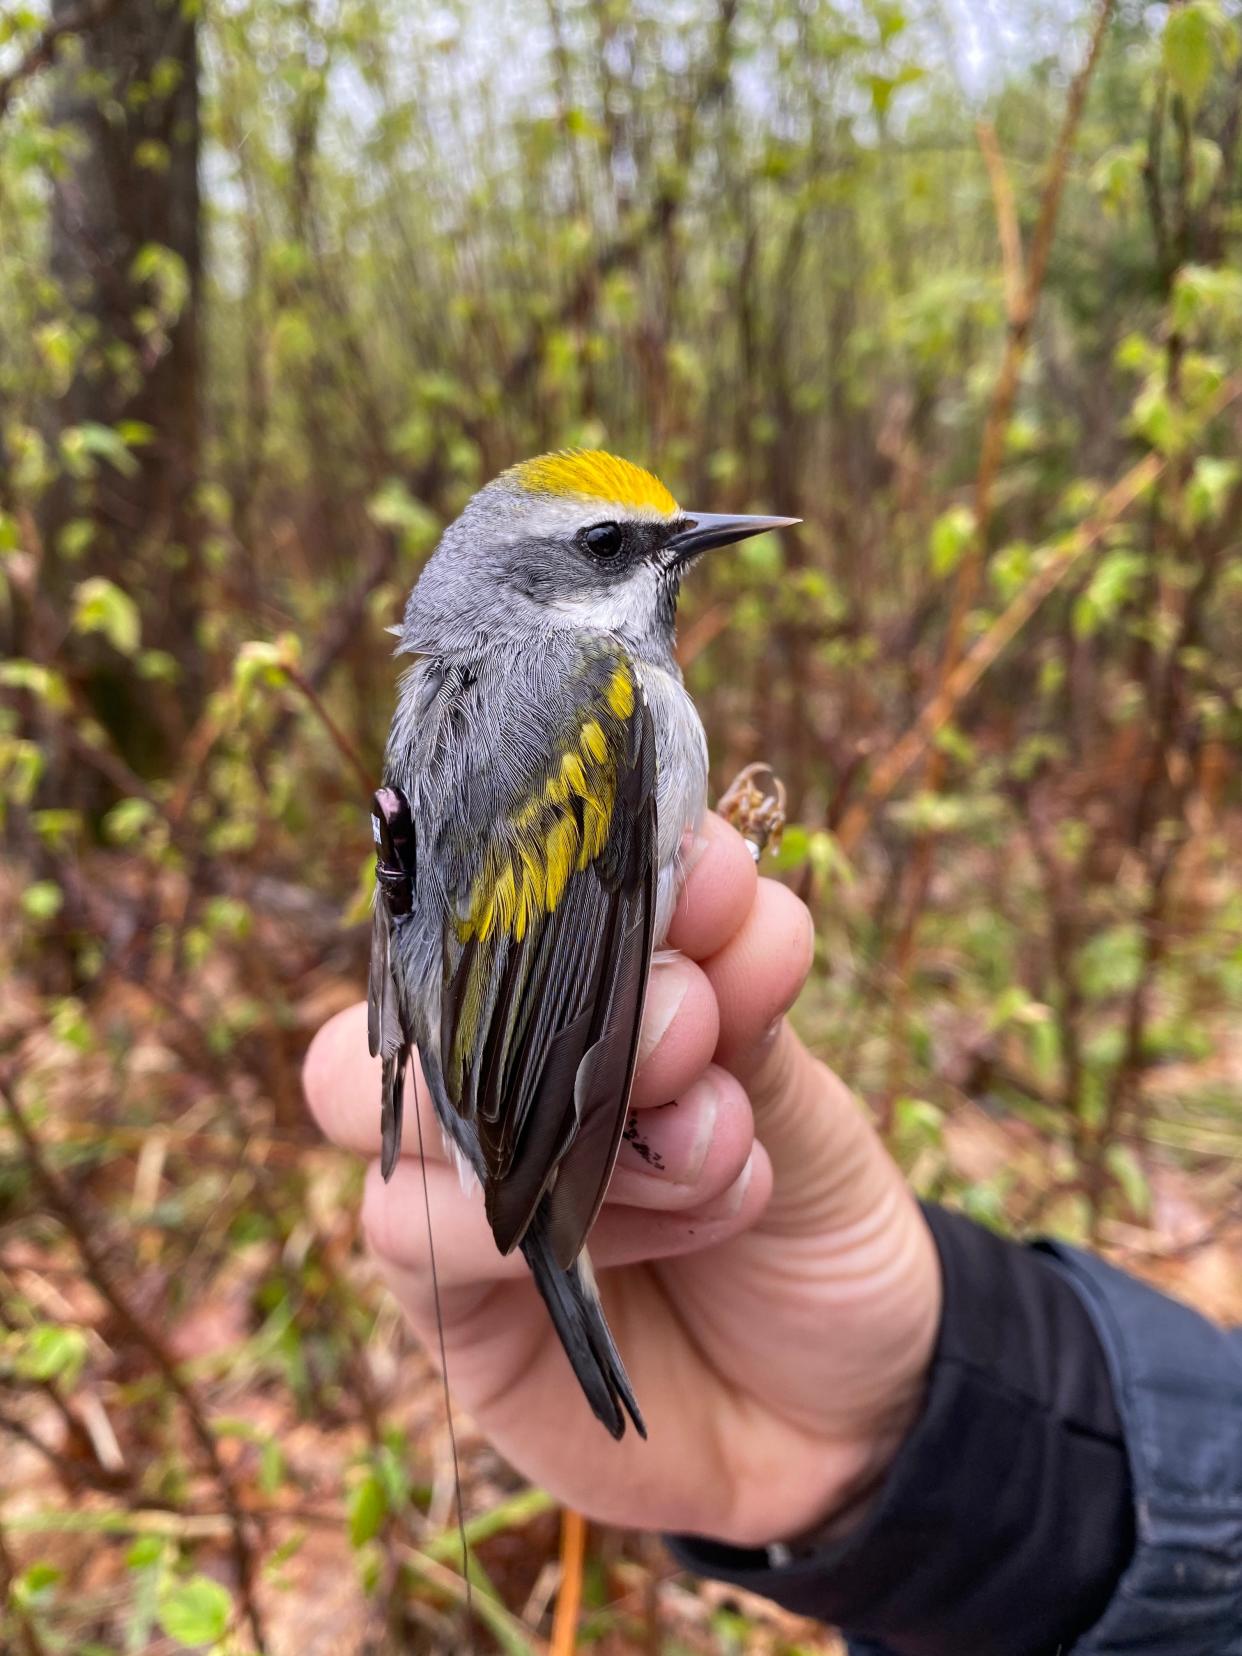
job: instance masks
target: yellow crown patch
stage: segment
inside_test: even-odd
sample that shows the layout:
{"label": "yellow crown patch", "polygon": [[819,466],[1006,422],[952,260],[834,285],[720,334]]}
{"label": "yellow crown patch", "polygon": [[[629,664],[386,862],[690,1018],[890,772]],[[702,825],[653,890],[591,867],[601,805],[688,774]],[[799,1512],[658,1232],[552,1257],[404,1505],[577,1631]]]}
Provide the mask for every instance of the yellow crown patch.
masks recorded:
{"label": "yellow crown patch", "polygon": [[664,516],[675,516],[679,510],[677,503],[665,485],[649,472],[624,459],[599,450],[565,450],[547,454],[519,464],[507,473],[519,486],[528,492],[602,501],[637,510],[649,510]]}

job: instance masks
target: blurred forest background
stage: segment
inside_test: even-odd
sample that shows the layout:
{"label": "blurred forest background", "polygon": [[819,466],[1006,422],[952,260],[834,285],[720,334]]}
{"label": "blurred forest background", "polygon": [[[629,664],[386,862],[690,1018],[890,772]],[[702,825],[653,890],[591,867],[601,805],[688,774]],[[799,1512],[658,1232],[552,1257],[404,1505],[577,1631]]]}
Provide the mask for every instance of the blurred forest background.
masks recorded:
{"label": "blurred forest background", "polygon": [[[559,1575],[557,1515],[464,1429],[466,1508],[478,1614],[466,1630],[442,1399],[372,1281],[353,1221],[362,1170],[317,1141],[300,1104],[299,1058],[318,1023],[362,993],[371,859],[367,815],[396,679],[386,632],[442,524],[502,465],[551,446],[598,443],[653,465],[686,503],[801,515],[804,527],[704,564],[684,595],[682,657],[710,733],[717,789],[747,760],[768,759],[788,784],[792,824],[775,865],[815,909],[822,949],[798,1016],[805,1034],[859,1091],[919,1187],[997,1225],[1087,1239],[1220,1316],[1242,1316],[1242,260],[1242,12],[1234,0],[1029,0],[505,0],[4,0],[0,5],[0,971],[0,1643],[27,1656],[213,1647],[232,1652],[547,1650]],[[832,1636],[674,1575],[655,1542],[591,1535],[578,1645],[601,1652],[828,1652]]]}

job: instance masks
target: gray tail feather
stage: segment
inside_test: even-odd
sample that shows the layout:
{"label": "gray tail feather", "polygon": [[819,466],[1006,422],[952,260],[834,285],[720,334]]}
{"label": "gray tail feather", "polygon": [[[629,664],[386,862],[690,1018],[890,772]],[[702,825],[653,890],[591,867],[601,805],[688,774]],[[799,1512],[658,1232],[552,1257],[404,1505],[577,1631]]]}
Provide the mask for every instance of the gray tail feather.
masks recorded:
{"label": "gray tail feather", "polygon": [[567,1272],[557,1265],[544,1231],[544,1215],[540,1212],[533,1221],[520,1245],[563,1347],[593,1412],[616,1440],[624,1437],[627,1413],[640,1437],[647,1438],[646,1429],[626,1372],[581,1257]]}

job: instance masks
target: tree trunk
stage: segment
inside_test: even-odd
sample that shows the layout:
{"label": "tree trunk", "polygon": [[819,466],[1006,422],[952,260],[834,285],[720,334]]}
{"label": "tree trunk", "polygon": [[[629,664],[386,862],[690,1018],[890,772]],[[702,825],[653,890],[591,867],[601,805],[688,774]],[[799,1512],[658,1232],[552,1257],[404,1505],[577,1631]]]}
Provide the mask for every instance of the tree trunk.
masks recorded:
{"label": "tree trunk", "polygon": [[[88,336],[71,387],[48,415],[54,440],[68,427],[141,422],[152,434],[132,450],[135,464],[127,471],[100,457],[87,479],[64,477],[45,499],[42,515],[44,596],[61,612],[75,583],[87,573],[106,576],[128,591],[142,611],[144,646],[169,650],[181,669],[174,693],[157,695],[118,655],[81,646],[75,665],[98,714],[136,769],[152,774],[162,769],[199,700],[199,537],[195,500],[201,442],[199,319],[201,277],[198,61],[195,10],[177,0],[127,0],[82,37],[62,67],[54,118],[76,134],[74,157],[54,188],[50,272]],[[86,520],[93,530],[86,558],[63,533],[67,524]],[[53,17],[71,13],[78,0],[53,0]]]}

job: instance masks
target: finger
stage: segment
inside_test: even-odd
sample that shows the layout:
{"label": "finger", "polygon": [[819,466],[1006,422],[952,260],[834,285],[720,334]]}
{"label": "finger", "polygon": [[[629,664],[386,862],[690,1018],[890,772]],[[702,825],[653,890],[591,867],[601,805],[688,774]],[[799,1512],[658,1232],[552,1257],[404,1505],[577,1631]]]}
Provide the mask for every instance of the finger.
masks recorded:
{"label": "finger", "polygon": [[[776,1168],[776,1195],[764,1217],[764,1228],[772,1233],[808,1235],[819,1240],[823,1252],[838,1256],[856,1246],[864,1252],[876,1235],[885,1233],[887,1217],[911,1200],[900,1171],[884,1151],[862,1107],[839,1078],[808,1053],[787,1021],[780,1021],[778,1038],[750,1068],[749,1086],[757,1130]],[[868,1224],[856,1231],[853,1224],[859,1215],[869,1215]]]}
{"label": "finger", "polygon": [[749,1101],[739,1082],[725,1071],[711,1066],[676,1102],[630,1117],[606,1198],[609,1204],[672,1212],[695,1209],[725,1193],[742,1172],[754,1140],[754,1123]]}
{"label": "finger", "polygon": [[720,951],[741,926],[754,900],[757,879],[753,856],[739,833],[715,813],[708,813],[684,853],[685,881],[670,926],[666,943],[695,960],[704,960]]}
{"label": "finger", "polygon": [[643,1109],[664,1104],[682,1094],[707,1068],[718,1040],[719,1024],[715,995],[701,968],[679,954],[653,964],[650,974],[634,1085],[630,1103],[632,1108]]}
{"label": "finger", "polygon": [[307,1104],[322,1133],[341,1147],[369,1152],[377,1141],[381,1077],[381,1060],[370,1058],[367,1045],[367,1008],[361,1001],[330,1018],[314,1035],[303,1062],[302,1081]]}
{"label": "finger", "polygon": [[[368,1168],[361,1211],[362,1225],[370,1248],[385,1266],[421,1283],[429,1302],[432,1291],[427,1206],[444,1314],[458,1316],[468,1313],[481,1295],[502,1284],[523,1281],[528,1269],[519,1251],[502,1256],[497,1249],[477,1193],[473,1199],[461,1192],[455,1171],[444,1164],[428,1164],[425,1208],[421,1169],[409,1160],[401,1162],[386,1183],[375,1161]],[[753,1144],[739,1169],[720,1191],[679,1213],[650,1211],[638,1206],[605,1206],[587,1243],[593,1265],[603,1268],[684,1254],[715,1245],[754,1224],[766,1205],[772,1189],[771,1163],[762,1145]]]}
{"label": "finger", "polygon": [[373,1252],[402,1270],[429,1273],[428,1206],[439,1280],[442,1290],[485,1287],[521,1278],[526,1269],[521,1253],[500,1254],[486,1219],[480,1191],[463,1192],[456,1170],[445,1163],[428,1164],[425,1206],[421,1167],[412,1159],[404,1158],[385,1182],[375,1161],[367,1169],[361,1212],[364,1233]]}
{"label": "finger", "polygon": [[714,1061],[745,1075],[747,1062],[773,1033],[773,1026],[795,1001],[812,963],[814,944],[813,924],[806,906],[780,883],[762,878],[758,883],[755,900],[742,925],[722,951],[702,965],[718,1002],[721,1033]]}
{"label": "finger", "polygon": [[[381,1061],[367,1053],[366,1004],[359,1003],[334,1016],[314,1035],[303,1065],[303,1088],[312,1114],[323,1133],[339,1147],[367,1156],[378,1154],[380,1142]],[[418,1158],[418,1125],[412,1117],[416,1099],[422,1122],[422,1138],[428,1160],[445,1160],[442,1135],[416,1053],[412,1057],[405,1084],[405,1119],[402,1146],[402,1155]]]}
{"label": "finger", "polygon": [[[701,969],[679,955],[656,964],[652,969],[631,1106],[639,1110],[663,1104],[685,1092],[706,1070],[717,1041],[719,1027],[714,994]],[[342,1148],[369,1156],[379,1152],[381,1062],[368,1056],[365,1005],[360,1002],[331,1018],[314,1036],[303,1065],[303,1087],[311,1113],[326,1136]],[[416,1097],[422,1120],[424,1146],[429,1159],[444,1159],[441,1131],[415,1053],[405,1082],[406,1118],[402,1155],[418,1156],[418,1128],[410,1117]]]}
{"label": "finger", "polygon": [[634,1207],[605,1205],[587,1242],[592,1264],[601,1270],[684,1255],[715,1247],[749,1229],[759,1220],[772,1193],[772,1165],[762,1144],[756,1141],[740,1173],[719,1197],[685,1212],[653,1212]]}

